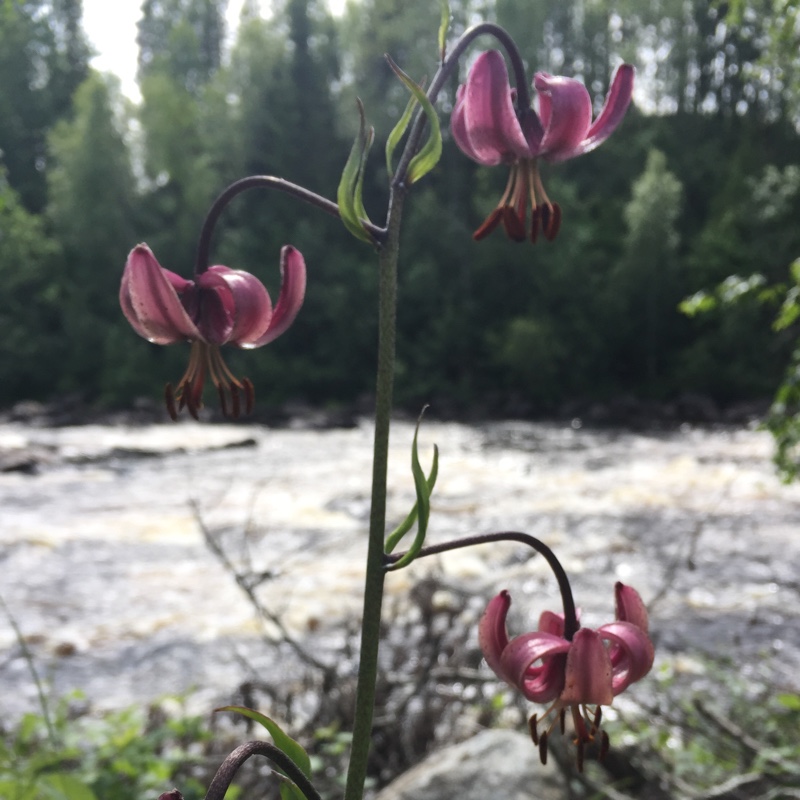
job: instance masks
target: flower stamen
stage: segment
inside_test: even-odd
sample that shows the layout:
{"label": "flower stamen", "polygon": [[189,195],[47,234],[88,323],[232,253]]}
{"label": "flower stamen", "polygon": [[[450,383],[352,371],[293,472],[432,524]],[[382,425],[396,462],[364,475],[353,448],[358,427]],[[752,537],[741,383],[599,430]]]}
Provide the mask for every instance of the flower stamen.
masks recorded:
{"label": "flower stamen", "polygon": [[165,388],[165,400],[168,413],[176,421],[180,412],[185,406],[193,418],[199,419],[199,411],[203,408],[202,395],[207,372],[218,393],[223,414],[227,418],[237,419],[242,414],[242,397],[244,401],[244,410],[246,414],[251,413],[254,406],[255,397],[254,386],[248,378],[240,379],[236,378],[225,363],[218,346],[195,340],[192,345],[189,364],[185,373],[174,390],[170,383]]}

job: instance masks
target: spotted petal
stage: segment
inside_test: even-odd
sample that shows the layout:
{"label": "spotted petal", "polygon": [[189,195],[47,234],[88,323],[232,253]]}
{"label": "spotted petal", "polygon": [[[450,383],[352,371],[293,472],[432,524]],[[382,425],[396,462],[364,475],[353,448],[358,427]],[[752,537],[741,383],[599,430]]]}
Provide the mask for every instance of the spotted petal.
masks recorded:
{"label": "spotted petal", "polygon": [[567,657],[564,686],[559,699],[564,706],[585,704],[594,705],[608,705],[613,701],[612,680],[612,666],[608,652],[599,634],[591,629],[581,629],[575,635]]}
{"label": "spotted petal", "polygon": [[628,686],[644,677],[651,670],[654,660],[654,647],[646,633],[635,625],[628,622],[618,621],[600,627],[597,631],[598,636],[612,643],[609,657],[613,672],[611,681],[613,694],[616,695],[625,690]]}
{"label": "spotted petal", "polygon": [[265,332],[255,337],[251,334],[239,336],[236,343],[245,348],[252,348],[259,347],[274,340],[288,329],[296,317],[303,303],[306,289],[306,266],[302,254],[292,246],[287,245],[282,248],[280,259],[280,267],[282,278],[281,290],[269,324]]}
{"label": "spotted petal", "polygon": [[636,590],[618,581],[615,585],[615,594],[616,616],[617,620],[629,622],[641,629],[644,633],[648,633],[648,614],[645,606],[640,596]]}
{"label": "spotted petal", "polygon": [[124,314],[136,332],[153,343],[168,344],[184,340],[195,340],[201,338],[200,332],[181,303],[178,293],[192,284],[178,275],[162,268],[147,245],[139,244],[129,254],[123,274],[120,290],[120,303]]}
{"label": "spotted petal", "polygon": [[539,148],[538,154],[552,161],[568,159],[584,139],[591,124],[592,114],[591,98],[583,84],[574,79],[542,73],[535,73],[533,84],[539,96],[539,116],[544,132]]}
{"label": "spotted petal", "polygon": [[546,703],[558,697],[564,684],[564,667],[563,656],[571,650],[572,644],[562,637],[550,633],[537,631],[519,636],[512,640],[502,653],[501,662],[502,672],[508,682],[517,687],[527,699],[535,702]]}
{"label": "spotted petal", "polygon": [[213,278],[223,281],[226,289],[228,306],[232,311],[231,316],[232,324],[223,341],[236,344],[257,339],[267,331],[272,321],[273,315],[271,300],[265,287],[254,275],[241,270],[235,270],[219,265],[209,267],[198,280],[198,284]]}
{"label": "spotted petal", "polygon": [[505,673],[501,664],[501,655],[509,643],[506,626],[506,619],[511,602],[509,592],[504,590],[490,601],[479,623],[479,645],[489,667],[502,679],[510,683],[514,682]]}
{"label": "spotted petal", "polygon": [[[534,76],[534,84],[539,92],[540,110],[549,90],[552,96],[549,126],[553,129],[552,137],[542,112],[542,122],[545,128],[545,136],[540,149],[541,155],[550,162],[558,162],[588,153],[601,145],[616,129],[628,110],[633,92],[634,68],[629,64],[622,64],[614,72],[606,100],[596,119],[591,125],[591,102],[585,88],[580,84],[568,78],[552,78],[546,76],[540,80],[541,74]],[[553,81],[567,81],[580,87],[581,92],[574,86],[569,87]]]}
{"label": "spotted petal", "polygon": [[456,105],[451,118],[451,128],[455,141],[464,153],[482,165],[491,166],[531,156],[531,152],[514,108],[508,74],[503,56],[497,51],[492,50],[481,54],[476,60],[468,76],[466,84],[458,89]]}

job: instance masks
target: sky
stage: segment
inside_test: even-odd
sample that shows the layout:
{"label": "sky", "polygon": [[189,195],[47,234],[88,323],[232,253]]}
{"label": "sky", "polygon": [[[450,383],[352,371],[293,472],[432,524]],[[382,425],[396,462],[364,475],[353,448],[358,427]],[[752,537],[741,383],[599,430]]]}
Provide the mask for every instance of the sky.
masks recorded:
{"label": "sky", "polygon": [[[97,54],[92,61],[92,66],[100,71],[113,73],[121,79],[123,93],[136,101],[140,97],[135,80],[138,52],[136,44],[136,24],[140,17],[141,0],[83,0],[83,25],[90,43]],[[227,15],[228,31],[232,31],[237,24],[243,0],[229,0]],[[346,0],[329,0],[329,5],[335,13],[340,13]],[[268,0],[261,0],[262,7],[267,8],[269,4]]]}

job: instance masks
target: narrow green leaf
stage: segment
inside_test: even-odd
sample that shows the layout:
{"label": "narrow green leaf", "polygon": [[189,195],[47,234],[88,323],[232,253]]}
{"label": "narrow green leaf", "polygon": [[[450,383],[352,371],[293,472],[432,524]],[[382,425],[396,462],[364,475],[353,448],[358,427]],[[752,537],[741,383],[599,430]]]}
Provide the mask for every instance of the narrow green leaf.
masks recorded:
{"label": "narrow green leaf", "polygon": [[362,240],[372,243],[372,239],[360,219],[368,219],[363,206],[362,192],[363,182],[363,172],[367,154],[375,132],[371,129],[367,130],[366,121],[362,102],[357,99],[360,120],[359,131],[355,139],[343,171],[337,191],[337,200],[342,221],[345,226],[353,235]]}
{"label": "narrow green leaf", "polygon": [[[405,567],[415,559],[423,546],[427,531],[430,513],[430,503],[431,489],[419,462],[418,449],[418,433],[422,418],[420,418],[417,424],[412,445],[412,470],[417,498],[416,506],[418,519],[417,524],[417,533],[413,542],[407,553],[389,568],[395,570]],[[434,484],[438,471],[438,447],[434,445],[434,454],[431,474]]]}
{"label": "narrow green leaf", "polygon": [[393,174],[392,158],[396,148],[406,131],[411,121],[412,117],[413,111],[417,103],[416,98],[412,95],[408,102],[403,114],[389,135],[387,139],[385,151],[386,157],[387,170],[390,178]]}
{"label": "narrow green leaf", "polygon": [[391,68],[420,104],[428,120],[431,130],[428,138],[425,144],[409,163],[407,174],[407,182],[411,185],[433,169],[440,159],[442,151],[442,140],[439,120],[435,109],[422,88],[397,66],[388,54],[386,57]]}
{"label": "narrow green leaf", "polygon": [[449,0],[441,0],[441,18],[438,36],[438,40],[440,56],[442,63],[445,59],[446,53],[446,38],[449,26],[450,16]]}
{"label": "narrow green leaf", "polygon": [[[391,553],[408,531],[410,531],[417,519],[418,509],[418,505],[416,501],[411,510],[403,522],[387,537],[385,551],[387,553]],[[431,494],[435,486],[438,475],[438,448],[434,445],[434,457],[432,466],[426,482],[429,495]]]}
{"label": "narrow green leaf", "polygon": [[362,220],[369,220],[369,218],[363,204],[363,185],[367,156],[374,140],[374,128],[370,127],[367,132],[364,147],[362,151],[359,165],[358,178],[356,184],[354,195],[354,201],[356,214],[359,220],[359,224],[370,242],[372,242],[372,238],[363,226]]}
{"label": "narrow green leaf", "polygon": [[281,800],[308,800],[303,792],[290,780],[278,774],[278,777],[282,779],[279,789]]}
{"label": "narrow green leaf", "polygon": [[[217,711],[231,711],[240,714],[261,724],[270,734],[276,747],[284,753],[293,761],[306,777],[311,778],[311,763],[308,754],[302,746],[284,732],[273,720],[261,713],[249,708],[238,706],[225,706],[214,710]],[[304,797],[301,792],[300,797]]]}

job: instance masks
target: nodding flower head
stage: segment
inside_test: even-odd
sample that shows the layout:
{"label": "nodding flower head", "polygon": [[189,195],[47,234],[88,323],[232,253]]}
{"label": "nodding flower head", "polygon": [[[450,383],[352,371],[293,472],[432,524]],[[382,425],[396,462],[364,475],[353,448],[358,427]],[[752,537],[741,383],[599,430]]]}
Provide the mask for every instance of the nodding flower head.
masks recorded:
{"label": "nodding flower head", "polygon": [[648,618],[646,609],[637,591],[618,582],[615,587],[617,619],[596,629],[579,628],[570,641],[564,637],[565,626],[563,615],[547,611],[541,615],[537,631],[520,635],[509,640],[506,627],[506,619],[511,602],[509,592],[503,591],[491,601],[479,624],[480,645],[488,665],[504,681],[521,692],[528,700],[550,705],[542,715],[534,714],[530,720],[530,731],[534,742],[539,748],[542,763],[546,763],[548,739],[557,722],[564,733],[567,713],[572,718],[579,771],[582,767],[586,749],[596,744],[598,758],[602,758],[608,750],[608,738],[601,726],[601,706],[610,705],[614,697],[650,672],[654,658],[654,649],[648,634]]}
{"label": "nodding flower head", "polygon": [[[560,162],[591,151],[608,138],[623,118],[631,99],[633,84],[633,67],[625,63],[616,69],[603,108],[593,123],[591,98],[583,84],[576,80],[540,72],[534,75],[533,86],[538,98],[538,112],[532,108],[514,110],[516,92],[511,89],[503,56],[497,51],[486,51],[477,58],[464,85],[459,86],[451,121],[453,136],[461,151],[481,165],[492,166],[502,163],[510,165],[512,173],[500,202],[474,234],[476,240],[482,239],[502,223],[508,236],[515,241],[523,241],[529,236],[535,243],[540,230],[548,241],[554,239],[560,227],[561,211],[557,203],[551,202],[544,190],[538,167],[540,157],[549,162]],[[532,208],[530,232],[526,229],[527,209],[529,202]]]}
{"label": "nodding flower head", "polygon": [[303,257],[295,248],[286,245],[281,252],[280,265],[283,280],[278,301],[274,309],[266,288],[256,277],[246,272],[218,265],[196,274],[194,280],[187,280],[161,266],[147,245],[139,244],[129,254],[121,282],[120,303],[124,314],[136,332],[151,342],[162,345],[188,340],[192,345],[188,368],[174,389],[169,383],[165,391],[167,410],[174,420],[185,406],[196,419],[201,408],[204,384],[207,375],[217,389],[224,415],[235,417],[251,411],[254,403],[254,386],[248,378],[236,378],[225,364],[220,351],[220,345],[232,344],[245,349],[257,348],[275,339],[291,325],[303,302],[306,284],[306,272]]}

